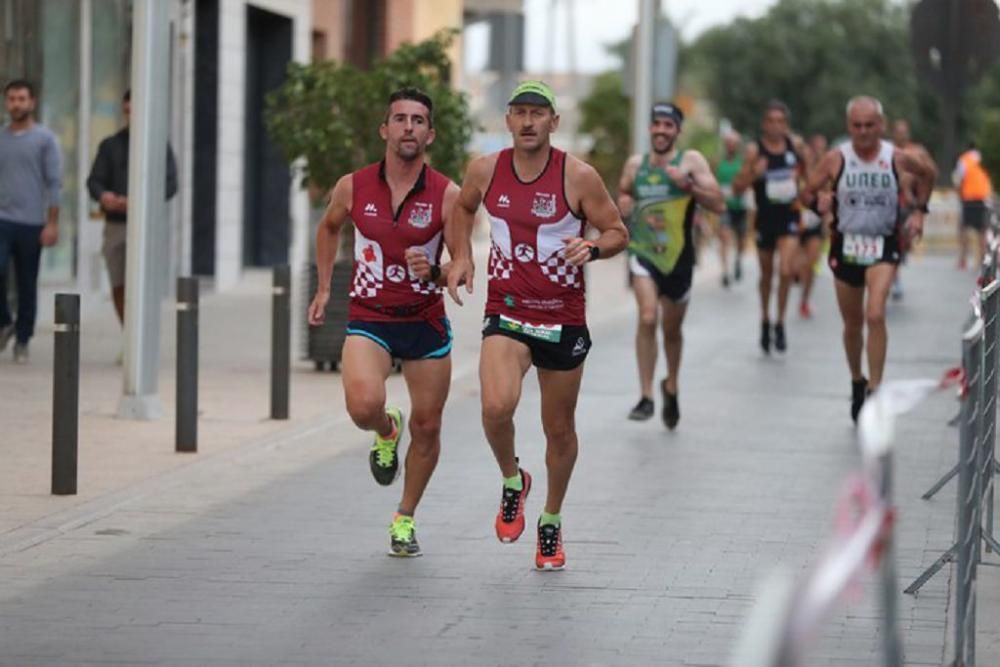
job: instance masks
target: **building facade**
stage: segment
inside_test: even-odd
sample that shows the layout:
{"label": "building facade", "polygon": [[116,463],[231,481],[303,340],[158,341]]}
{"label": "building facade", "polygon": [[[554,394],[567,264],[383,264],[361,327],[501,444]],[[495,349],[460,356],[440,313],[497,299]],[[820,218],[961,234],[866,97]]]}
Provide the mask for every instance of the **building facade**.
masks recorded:
{"label": "building facade", "polygon": [[[404,42],[424,39],[444,28],[462,28],[463,0],[123,0],[0,0],[0,77],[5,81],[26,77],[38,87],[38,120],[54,130],[65,156],[60,244],[43,254],[43,282],[72,285],[82,293],[106,292],[107,280],[100,251],[103,221],[96,203],[90,200],[84,184],[100,141],[122,127],[121,98],[130,85],[133,1],[170,2],[170,81],[153,102],[170,105],[169,140],[177,157],[180,187],[157,231],[157,244],[164,249],[158,273],[166,293],[177,275],[211,276],[218,291],[238,284],[245,269],[287,263],[302,267],[308,262],[316,210],[265,132],[263,114],[265,95],[283,82],[287,63],[339,58],[363,68]],[[453,48],[456,64],[462,56],[460,39]]]}

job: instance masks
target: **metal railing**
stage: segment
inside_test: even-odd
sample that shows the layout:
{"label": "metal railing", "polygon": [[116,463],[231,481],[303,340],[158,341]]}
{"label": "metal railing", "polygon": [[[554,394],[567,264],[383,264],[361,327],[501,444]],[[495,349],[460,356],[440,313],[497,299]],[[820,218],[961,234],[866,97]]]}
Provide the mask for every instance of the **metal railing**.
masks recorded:
{"label": "metal railing", "polygon": [[807,663],[807,651],[842,596],[868,567],[876,568],[881,609],[879,635],[882,641],[883,665],[899,667],[903,664],[903,648],[899,626],[898,591],[894,545],[895,510],[892,503],[892,436],[895,417],[911,409],[931,392],[954,383],[956,373],[941,381],[919,380],[886,383],[867,401],[860,415],[858,432],[862,451],[862,471],[846,480],[840,514],[850,516],[850,525],[834,538],[817,564],[799,581],[784,573],[777,573],[768,580],[746,626],[731,663],[735,667],[793,667]]}

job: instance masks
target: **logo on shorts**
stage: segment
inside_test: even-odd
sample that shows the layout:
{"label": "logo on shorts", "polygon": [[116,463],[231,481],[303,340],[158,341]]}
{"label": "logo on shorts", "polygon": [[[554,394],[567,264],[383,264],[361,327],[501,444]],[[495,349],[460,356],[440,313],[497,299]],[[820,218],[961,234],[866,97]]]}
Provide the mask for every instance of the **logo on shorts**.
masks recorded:
{"label": "logo on shorts", "polygon": [[556,213],[557,208],[556,203],[556,195],[547,193],[535,193],[531,210],[531,213],[540,218],[548,218],[553,217]]}
{"label": "logo on shorts", "polygon": [[377,208],[375,204],[371,203],[367,203],[364,208],[364,215],[369,217],[373,217],[377,215]]}
{"label": "logo on shorts", "polygon": [[386,271],[386,276],[391,282],[400,283],[404,281],[406,277],[406,271],[403,266],[396,264],[387,266]]}
{"label": "logo on shorts", "polygon": [[583,337],[578,337],[572,351],[572,356],[579,356],[587,352],[587,346],[585,341]]}
{"label": "logo on shorts", "polygon": [[408,221],[410,225],[419,229],[423,229],[429,226],[432,220],[433,205],[429,203],[416,202],[411,210]]}
{"label": "logo on shorts", "polygon": [[490,322],[490,318],[488,316],[484,318],[483,323],[482,330],[485,331],[489,326]]}
{"label": "logo on shorts", "polygon": [[510,200],[507,194],[501,194],[498,198],[497,203],[498,208],[510,208]]}
{"label": "logo on shorts", "polygon": [[515,248],[515,255],[519,261],[526,263],[530,262],[534,259],[535,255],[534,249],[528,243],[520,243]]}

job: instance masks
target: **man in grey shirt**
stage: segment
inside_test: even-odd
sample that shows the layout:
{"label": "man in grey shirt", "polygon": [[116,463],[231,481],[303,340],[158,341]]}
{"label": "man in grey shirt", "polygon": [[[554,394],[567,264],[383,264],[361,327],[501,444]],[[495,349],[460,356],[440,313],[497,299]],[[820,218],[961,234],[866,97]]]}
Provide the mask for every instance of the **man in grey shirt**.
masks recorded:
{"label": "man in grey shirt", "polygon": [[[10,339],[15,333],[14,359],[16,363],[26,363],[28,359],[28,342],[33,335],[37,308],[37,282],[42,246],[53,246],[58,240],[58,221],[61,190],[61,154],[55,137],[50,130],[35,122],[33,117],[36,101],[32,84],[23,80],[13,80],[4,87],[5,106],[11,122],[0,133],[0,284],[0,337],[0,351],[4,350]],[[15,325],[8,308],[5,276],[11,259],[14,265],[17,284],[18,311]]]}

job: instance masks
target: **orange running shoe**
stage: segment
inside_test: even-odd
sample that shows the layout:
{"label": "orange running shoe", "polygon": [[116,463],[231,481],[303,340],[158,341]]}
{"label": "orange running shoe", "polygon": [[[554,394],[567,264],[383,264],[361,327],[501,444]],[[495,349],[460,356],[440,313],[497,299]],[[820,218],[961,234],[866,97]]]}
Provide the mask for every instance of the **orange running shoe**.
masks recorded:
{"label": "orange running shoe", "polygon": [[550,524],[538,524],[538,539],[535,563],[536,569],[541,571],[560,570],[565,568],[566,559],[561,540],[561,527]]}
{"label": "orange running shoe", "polygon": [[495,528],[498,539],[503,543],[513,543],[521,536],[525,527],[524,506],[531,487],[531,476],[524,470],[519,467],[519,472],[522,478],[522,490],[519,491],[505,487],[502,491],[501,505],[495,521]]}

